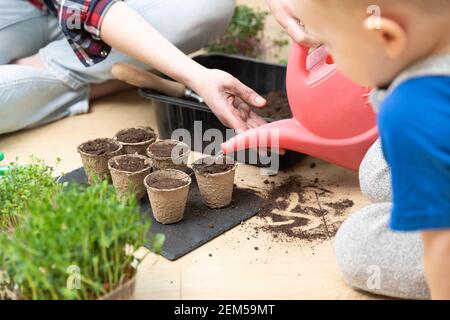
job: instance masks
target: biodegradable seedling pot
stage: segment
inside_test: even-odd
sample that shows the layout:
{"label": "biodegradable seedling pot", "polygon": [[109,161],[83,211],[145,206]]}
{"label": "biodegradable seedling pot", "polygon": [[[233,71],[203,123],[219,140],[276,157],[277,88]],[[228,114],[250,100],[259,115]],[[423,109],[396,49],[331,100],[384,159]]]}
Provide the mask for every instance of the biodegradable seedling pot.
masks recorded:
{"label": "biodegradable seedling pot", "polygon": [[123,148],[125,154],[132,154],[137,153],[141,155],[146,156],[146,151],[149,145],[153,143],[157,140],[157,136],[153,129],[149,127],[132,127],[134,128],[129,128],[118,131],[114,137],[114,139],[118,141],[122,144]]}
{"label": "biodegradable seedling pot", "polygon": [[182,142],[175,140],[161,140],[154,143],[147,148],[147,154],[150,159],[152,159],[154,169],[157,170],[171,169],[175,169],[183,171],[187,168],[187,163],[190,152],[190,149],[188,145]]}
{"label": "biodegradable seedling pot", "polygon": [[148,175],[143,181],[148,193],[154,218],[159,222],[163,224],[170,224],[178,222],[182,220],[184,215],[191,179],[189,175],[182,171],[171,169],[167,169],[154,172]]}
{"label": "biodegradable seedling pot", "polygon": [[194,162],[193,167],[203,202],[207,207],[214,208],[222,208],[227,206],[231,203],[234,186],[234,177],[237,164],[227,157],[223,157],[216,159],[213,157],[207,157]]}
{"label": "biodegradable seedling pot", "polygon": [[147,192],[143,183],[145,177],[151,173],[151,160],[141,155],[135,154],[127,154],[125,155],[121,155],[111,158],[108,162],[108,166],[112,179],[112,181],[119,199],[124,198],[128,193],[134,194],[137,200],[142,199]]}
{"label": "biodegradable seedling pot", "polygon": [[96,178],[103,180],[111,181],[110,172],[108,166],[108,161],[113,157],[122,154],[123,148],[121,144],[114,139],[106,138],[97,138],[99,139],[90,140],[79,145],[77,149],[81,157],[82,161],[89,183],[92,184]]}
{"label": "biodegradable seedling pot", "polygon": [[133,277],[133,278],[127,281],[123,284],[117,288],[100,298],[98,299],[101,300],[132,300],[134,296],[136,284],[136,276]]}

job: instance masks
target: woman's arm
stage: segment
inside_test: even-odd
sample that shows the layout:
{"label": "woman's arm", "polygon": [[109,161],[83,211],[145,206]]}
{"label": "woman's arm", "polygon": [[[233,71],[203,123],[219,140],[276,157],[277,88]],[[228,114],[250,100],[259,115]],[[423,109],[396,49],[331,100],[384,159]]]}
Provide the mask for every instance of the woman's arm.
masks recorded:
{"label": "woman's arm", "polygon": [[137,59],[194,89],[204,99],[207,104],[223,123],[235,129],[246,129],[260,125],[265,122],[252,112],[250,106],[261,107],[265,105],[265,100],[252,90],[227,73],[217,70],[211,70],[203,67],[188,57],[167,40],[144,19],[122,2],[118,2],[109,9],[104,18],[100,31],[101,39],[109,45],[136,59]]}

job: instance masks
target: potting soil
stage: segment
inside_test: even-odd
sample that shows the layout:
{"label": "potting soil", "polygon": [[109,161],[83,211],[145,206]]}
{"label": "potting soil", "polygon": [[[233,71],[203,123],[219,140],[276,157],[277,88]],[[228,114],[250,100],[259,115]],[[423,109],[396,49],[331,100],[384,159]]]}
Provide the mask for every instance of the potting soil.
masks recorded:
{"label": "potting soil", "polygon": [[156,189],[173,189],[181,187],[186,185],[189,182],[180,179],[168,178],[162,179],[164,180],[153,178],[152,179],[148,179],[147,182],[148,186],[149,186]]}
{"label": "potting soil", "polygon": [[113,141],[109,139],[99,138],[85,143],[82,145],[81,150],[82,151],[88,154],[95,155],[101,155],[113,152],[119,149],[119,148],[118,144]]}
{"label": "potting soil", "polygon": [[[333,192],[322,186],[317,178],[312,181],[305,180],[299,175],[294,175],[278,186],[273,185],[267,196],[267,203],[260,211],[256,217],[270,222],[259,224],[253,227],[253,232],[254,236],[258,235],[262,231],[272,236],[273,240],[281,242],[290,242],[300,240],[310,242],[327,240],[335,235],[342,221],[342,217],[340,217],[345,211],[354,206],[354,202],[349,199],[341,199],[333,201],[328,201],[333,194]],[[296,203],[293,203],[292,193],[294,196]]]}
{"label": "potting soil", "polygon": [[150,132],[147,130],[140,128],[131,128],[124,131],[117,135],[117,139],[122,142],[127,143],[138,143],[148,141],[154,138],[155,138],[155,134]]}
{"label": "potting soil", "polygon": [[170,144],[162,144],[158,143],[153,145],[151,145],[148,150],[152,152],[154,156],[162,158],[170,158],[172,155],[172,151],[177,145],[176,143]]}
{"label": "potting soil", "polygon": [[214,174],[219,173],[226,172],[230,170],[234,167],[234,164],[222,163],[214,163],[210,164],[207,162],[201,162],[203,163],[199,163],[193,164],[193,168],[200,173],[205,174]]}
{"label": "potting soil", "polygon": [[128,172],[138,172],[143,170],[149,167],[149,165],[144,161],[146,160],[142,158],[132,157],[122,157],[110,163],[112,164],[110,165],[115,169]]}
{"label": "potting soil", "polygon": [[255,112],[259,115],[264,118],[268,118],[274,120],[278,120],[292,118],[292,114],[286,93],[283,91],[273,91],[263,96],[267,102],[266,107],[262,108],[255,109]]}

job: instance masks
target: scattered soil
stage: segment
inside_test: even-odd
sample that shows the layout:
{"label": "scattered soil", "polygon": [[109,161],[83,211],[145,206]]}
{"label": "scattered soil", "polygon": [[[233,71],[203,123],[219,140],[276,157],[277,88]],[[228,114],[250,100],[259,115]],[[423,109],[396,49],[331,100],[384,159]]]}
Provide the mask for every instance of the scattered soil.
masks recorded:
{"label": "scattered soil", "polygon": [[114,169],[129,172],[136,172],[141,171],[148,168],[149,164],[146,163],[144,159],[135,157],[123,157],[121,158],[116,160],[111,163],[111,165]]}
{"label": "scattered soil", "polygon": [[202,174],[213,174],[225,172],[231,170],[234,166],[234,164],[224,163],[214,163],[210,164],[206,162],[200,162],[202,163],[197,163],[193,164],[193,169],[198,172]]}
{"label": "scattered soil", "polygon": [[354,206],[354,202],[352,200],[348,199],[344,199],[344,200],[338,202],[332,203],[326,203],[326,205],[334,209],[335,209],[335,214],[339,215],[349,208],[353,207]]}
{"label": "scattered soil", "polygon": [[155,138],[155,134],[147,130],[140,128],[130,128],[117,135],[117,139],[122,142],[127,143],[136,143],[145,142],[151,140]]}
{"label": "scattered soil", "polygon": [[180,179],[166,178],[167,179],[158,180],[154,178],[150,179],[148,179],[147,182],[148,186],[152,187],[153,188],[162,190],[163,189],[172,189],[181,187],[186,185],[189,182]]}
{"label": "scattered soil", "polygon": [[284,91],[275,91],[267,94],[263,97],[267,100],[267,104],[264,108],[258,109],[255,112],[262,117],[267,118],[274,120],[278,120],[291,118],[292,114],[291,110],[289,106],[287,95]]}
{"label": "scattered soil", "polygon": [[[150,150],[153,154],[153,155],[159,158],[168,158],[172,157],[172,150],[179,144],[175,143],[167,144],[168,143],[163,144],[155,143],[149,147],[149,152]],[[180,148],[181,153],[180,151],[179,157],[183,154],[185,150],[182,148]]]}
{"label": "scattered soil", "polygon": [[314,162],[310,164],[310,168],[312,169],[316,167],[316,162],[315,164]]}
{"label": "scattered soil", "polygon": [[115,151],[119,149],[121,147],[116,142],[111,139],[101,138],[100,138],[87,142],[82,145],[80,149],[84,152],[91,155],[101,155],[114,152]]}
{"label": "scattered soil", "polygon": [[[342,218],[336,218],[354,205],[352,200],[346,199],[333,202],[327,201],[334,193],[322,186],[316,178],[313,182],[304,180],[301,176],[297,175],[288,178],[285,182],[278,186],[273,186],[269,192],[267,198],[267,203],[260,211],[257,216],[262,219],[270,221],[261,225],[259,224],[253,228],[254,238],[262,231],[270,234],[274,240],[281,242],[287,242],[301,240],[310,242],[317,241],[324,241],[334,236],[342,222]],[[291,198],[290,197],[293,192],[298,199],[298,203],[292,208]]]}
{"label": "scattered soil", "polygon": [[295,206],[291,211],[291,212],[296,213],[302,213],[303,211],[303,207],[299,204]]}

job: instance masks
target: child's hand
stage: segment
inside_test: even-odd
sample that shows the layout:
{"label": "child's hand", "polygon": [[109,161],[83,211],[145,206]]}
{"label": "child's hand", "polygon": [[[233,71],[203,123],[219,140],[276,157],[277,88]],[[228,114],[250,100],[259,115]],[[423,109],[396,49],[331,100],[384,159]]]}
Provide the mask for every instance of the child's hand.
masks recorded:
{"label": "child's hand", "polygon": [[238,131],[241,131],[260,126],[267,123],[252,111],[252,107],[260,108],[265,106],[266,101],[254,91],[243,84],[238,80],[229,74],[220,70],[204,69],[201,75],[197,74],[190,85],[201,97],[223,124]]}
{"label": "child's hand", "polygon": [[305,30],[304,26],[301,21],[295,18],[290,7],[286,2],[286,0],[267,0],[267,3],[272,12],[279,23],[288,33],[293,40],[298,43],[304,46],[311,47],[316,47],[321,44],[309,37]]}

